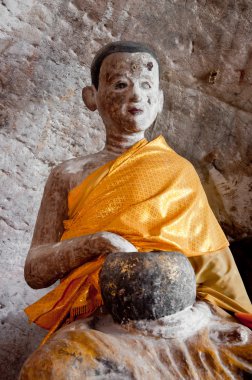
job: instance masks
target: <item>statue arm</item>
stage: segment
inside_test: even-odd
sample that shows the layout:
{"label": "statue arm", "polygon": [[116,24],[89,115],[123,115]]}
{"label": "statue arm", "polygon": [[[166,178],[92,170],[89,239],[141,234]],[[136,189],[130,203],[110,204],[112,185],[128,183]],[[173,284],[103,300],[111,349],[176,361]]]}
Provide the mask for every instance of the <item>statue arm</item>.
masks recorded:
{"label": "statue arm", "polygon": [[[235,302],[238,310],[251,312],[251,304],[245,288],[230,249],[227,247],[220,250],[199,256],[189,257],[189,259],[194,269],[196,275],[197,291],[198,295],[203,299],[215,298],[217,300],[216,304],[221,307],[231,311],[233,310],[230,305],[234,306]],[[227,299],[231,300],[230,304],[226,303]],[[218,300],[222,301],[218,305]]]}
{"label": "statue arm", "polygon": [[57,167],[51,173],[46,184],[36,223],[31,246],[26,259],[24,272],[26,281],[31,287],[36,289],[50,286],[57,280],[64,277],[71,270],[93,259],[103,253],[108,253],[122,251],[126,251],[131,252],[136,250],[133,245],[123,238],[115,234],[107,232],[100,232],[92,235],[88,235],[62,241],[60,239],[64,231],[63,220],[67,219],[68,204],[67,206],[68,182]]}

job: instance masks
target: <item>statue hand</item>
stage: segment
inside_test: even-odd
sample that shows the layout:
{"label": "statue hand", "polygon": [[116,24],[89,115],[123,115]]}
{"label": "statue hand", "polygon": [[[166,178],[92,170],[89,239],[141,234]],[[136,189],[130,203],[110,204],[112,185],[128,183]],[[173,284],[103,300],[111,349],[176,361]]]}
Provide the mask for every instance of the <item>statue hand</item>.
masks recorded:
{"label": "statue hand", "polygon": [[108,232],[100,232],[94,234],[82,236],[54,243],[45,244],[32,247],[31,248],[27,257],[25,267],[25,277],[26,281],[31,287],[36,289],[46,287],[54,283],[57,279],[62,278],[73,269],[101,255],[106,255],[110,253],[123,252],[136,252],[137,250],[135,246],[122,237],[116,234]]}

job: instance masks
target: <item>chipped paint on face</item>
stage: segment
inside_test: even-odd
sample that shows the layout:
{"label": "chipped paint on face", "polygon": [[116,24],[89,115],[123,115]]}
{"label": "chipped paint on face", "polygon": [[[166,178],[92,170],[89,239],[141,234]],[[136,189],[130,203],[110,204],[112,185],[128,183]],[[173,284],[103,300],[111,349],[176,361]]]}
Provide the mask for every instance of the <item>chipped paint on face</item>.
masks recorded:
{"label": "chipped paint on face", "polygon": [[144,131],[153,124],[156,118],[160,107],[159,72],[158,64],[150,54],[146,53],[115,53],[105,58],[101,67],[99,81],[99,87],[96,96],[97,107],[100,114],[107,129],[116,129],[118,132],[125,133]]}
{"label": "chipped paint on face", "polygon": [[153,65],[153,63],[152,62],[148,62],[147,65],[148,70],[151,71],[152,71]]}

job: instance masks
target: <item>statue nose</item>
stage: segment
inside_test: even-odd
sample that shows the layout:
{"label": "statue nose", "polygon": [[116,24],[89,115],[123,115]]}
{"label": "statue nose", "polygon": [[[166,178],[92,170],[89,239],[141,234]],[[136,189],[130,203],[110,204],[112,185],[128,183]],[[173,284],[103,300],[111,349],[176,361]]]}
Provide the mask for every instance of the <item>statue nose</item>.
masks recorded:
{"label": "statue nose", "polygon": [[139,84],[134,84],[132,87],[131,95],[130,97],[130,101],[135,102],[140,102],[142,97],[141,95],[141,91],[138,85]]}

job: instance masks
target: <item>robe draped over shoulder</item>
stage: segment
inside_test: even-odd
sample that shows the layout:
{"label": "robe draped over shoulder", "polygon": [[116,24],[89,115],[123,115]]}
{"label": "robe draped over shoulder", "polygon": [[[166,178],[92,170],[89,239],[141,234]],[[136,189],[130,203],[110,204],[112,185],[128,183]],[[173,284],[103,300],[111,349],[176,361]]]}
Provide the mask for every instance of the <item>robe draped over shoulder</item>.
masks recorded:
{"label": "robe draped over shoulder", "polygon": [[87,177],[83,182],[69,193],[69,219],[64,222],[65,230],[62,240],[103,231],[116,233],[124,237],[137,247],[139,251],[163,250],[165,251],[178,250],[189,256],[196,256],[208,252],[212,252],[228,246],[227,240],[210,208],[204,191],[195,170],[191,164],[172,150],[166,143],[165,139],[161,136],[148,143],[145,139],[140,141],[117,159],[106,164]]}

